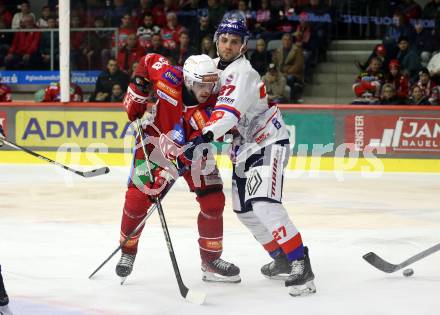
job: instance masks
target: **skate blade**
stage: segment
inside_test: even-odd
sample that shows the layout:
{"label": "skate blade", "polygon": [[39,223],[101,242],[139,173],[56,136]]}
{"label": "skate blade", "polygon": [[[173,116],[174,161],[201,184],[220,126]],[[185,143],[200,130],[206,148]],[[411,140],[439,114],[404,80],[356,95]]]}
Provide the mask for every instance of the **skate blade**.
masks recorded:
{"label": "skate blade", "polygon": [[241,282],[241,278],[239,275],[227,277],[228,276],[224,276],[214,273],[205,271],[203,274],[202,280],[206,282],[211,282],[230,283],[239,283]]}
{"label": "skate blade", "polygon": [[125,282],[127,278],[128,277],[121,277],[120,280],[120,285],[123,285]]}
{"label": "skate blade", "polygon": [[295,297],[298,296],[306,296],[311,294],[316,293],[316,288],[314,284],[313,280],[310,281],[302,285],[293,286],[289,286],[289,291],[288,291],[290,295]]}
{"label": "skate blade", "polygon": [[281,280],[286,281],[287,279],[290,275],[291,274],[280,274],[272,276],[265,275],[263,274],[264,277],[271,280]]}

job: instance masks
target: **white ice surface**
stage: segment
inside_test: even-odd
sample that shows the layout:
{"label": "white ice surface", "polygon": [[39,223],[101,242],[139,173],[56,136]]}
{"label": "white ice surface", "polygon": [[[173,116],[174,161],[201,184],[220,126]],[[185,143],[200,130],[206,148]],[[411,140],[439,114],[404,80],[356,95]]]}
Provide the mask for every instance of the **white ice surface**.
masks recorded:
{"label": "white ice surface", "polygon": [[122,287],[113,272],[119,253],[90,281],[87,276],[116,248],[119,235],[119,224],[127,170],[113,167],[111,173],[95,179],[68,177],[51,166],[28,166],[0,165],[0,261],[7,290],[11,300],[10,307],[16,315],[157,314],[301,314],[340,314],[433,315],[440,314],[440,251],[411,266],[415,271],[414,277],[404,278],[400,272],[385,274],[369,266],[361,257],[368,251],[373,251],[392,263],[398,263],[440,241],[440,176],[421,174],[387,174],[377,179],[364,179],[358,174],[348,174],[343,182],[337,181],[331,173],[324,173],[316,178],[292,176],[285,181],[284,200],[291,217],[301,231],[305,243],[309,246],[317,291],[314,296],[295,298],[290,297],[282,282],[267,280],[260,275],[259,268],[269,260],[267,255],[231,212],[229,187],[225,191],[228,201],[225,214],[224,258],[233,262],[241,268],[242,284],[209,284],[201,281],[200,262],[197,245],[196,212],[193,197],[180,182],[163,204],[182,276],[188,288],[207,292],[206,305],[199,306],[190,304],[180,297],[162,231],[155,213],[143,233],[133,273]]}

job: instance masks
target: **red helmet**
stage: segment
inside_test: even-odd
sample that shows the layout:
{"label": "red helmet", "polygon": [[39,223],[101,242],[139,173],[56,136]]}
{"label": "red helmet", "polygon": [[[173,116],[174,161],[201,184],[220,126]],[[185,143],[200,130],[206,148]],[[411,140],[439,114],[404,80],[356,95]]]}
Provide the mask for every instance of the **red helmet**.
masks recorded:
{"label": "red helmet", "polygon": [[391,69],[395,68],[400,69],[401,66],[399,61],[396,59],[392,59],[389,63],[389,69]]}
{"label": "red helmet", "polygon": [[377,55],[382,55],[382,56],[386,54],[386,50],[384,45],[382,44],[380,44],[376,46],[375,51]]}

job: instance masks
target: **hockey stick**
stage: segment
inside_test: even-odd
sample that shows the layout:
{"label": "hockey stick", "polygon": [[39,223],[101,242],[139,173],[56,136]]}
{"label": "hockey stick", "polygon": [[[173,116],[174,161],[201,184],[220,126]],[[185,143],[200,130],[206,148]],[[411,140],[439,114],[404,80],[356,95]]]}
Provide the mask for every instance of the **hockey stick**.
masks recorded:
{"label": "hockey stick", "polygon": [[[126,244],[137,232],[145,223],[152,214],[156,209],[157,208],[156,204],[154,204],[151,209],[147,212],[147,214],[137,226],[130,233],[118,247],[112,252],[110,256],[106,259],[90,274],[88,278],[90,279],[109,261],[122,247],[126,245]],[[176,180],[173,180],[167,187],[165,191],[162,194],[162,200],[174,184]],[[187,169],[188,171],[188,167],[184,167],[184,168],[179,169],[179,176],[183,174]]]}
{"label": "hockey stick", "polygon": [[25,152],[49,163],[56,165],[76,174],[83,177],[87,178],[94,177],[106,174],[110,172],[110,169],[107,167],[103,167],[89,171],[80,171],[73,169],[69,167],[37,153],[21,146],[11,142],[5,139],[1,139],[2,142],[7,145],[13,148],[24,151]]}
{"label": "hockey stick", "polygon": [[439,243],[411,257],[399,264],[392,264],[386,261],[374,253],[372,252],[366,253],[363,257],[369,264],[382,271],[388,273],[392,273],[401,269],[428,256],[440,250],[440,243]]}
{"label": "hockey stick", "polygon": [[[188,301],[192,303],[199,304],[203,304],[206,297],[205,293],[192,290],[188,289],[183,282],[179,269],[172,244],[171,239],[164,214],[160,199],[158,197],[154,197],[154,201],[158,210],[159,215],[162,227],[167,245],[169,254],[171,259],[174,271],[181,295]],[[136,124],[138,133],[142,147],[146,160],[148,160],[148,156],[145,145],[144,141],[143,132],[141,126],[141,122],[137,119]],[[149,163],[146,163],[150,179],[153,183],[154,181]]]}

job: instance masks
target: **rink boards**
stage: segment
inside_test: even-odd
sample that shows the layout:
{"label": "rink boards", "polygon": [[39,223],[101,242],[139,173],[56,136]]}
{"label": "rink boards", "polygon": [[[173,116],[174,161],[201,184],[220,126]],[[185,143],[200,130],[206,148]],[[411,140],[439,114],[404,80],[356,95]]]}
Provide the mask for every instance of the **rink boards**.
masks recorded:
{"label": "rink boards", "polygon": [[[386,172],[440,172],[440,109],[432,106],[365,106],[343,105],[280,105],[290,136],[291,156],[288,169],[298,171],[337,171]],[[17,103],[0,103],[0,120],[10,140],[60,162],[75,165],[98,165],[121,166],[130,164],[133,139],[133,129],[126,117],[121,104],[109,103],[67,103],[69,104],[16,102]],[[40,161],[23,153],[3,147],[0,151],[0,163],[40,163]],[[229,145],[217,143],[217,159],[221,168],[232,168],[227,156]]]}

